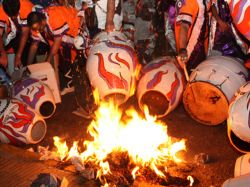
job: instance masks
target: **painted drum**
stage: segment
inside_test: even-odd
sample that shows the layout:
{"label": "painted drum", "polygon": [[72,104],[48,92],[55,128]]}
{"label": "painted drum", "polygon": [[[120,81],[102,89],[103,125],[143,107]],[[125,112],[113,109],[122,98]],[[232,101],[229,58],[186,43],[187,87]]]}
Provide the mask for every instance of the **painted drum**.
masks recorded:
{"label": "painted drum", "polygon": [[143,112],[145,104],[147,106],[151,115],[154,115],[160,118],[166,115],[170,112],[174,110],[179,103],[182,97],[183,92],[185,85],[185,78],[182,72],[178,67],[176,59],[172,57],[167,56],[165,57],[161,57],[154,60],[142,68],[141,75],[139,82],[137,86],[137,97],[139,105]]}
{"label": "painted drum", "polygon": [[136,53],[133,47],[123,34],[118,32],[112,32],[108,34],[106,32],[102,32],[94,38],[94,44],[90,51],[90,54],[87,60],[86,70],[93,88],[98,90],[99,94],[101,100],[115,99],[115,101],[118,105],[126,102],[131,95],[133,95],[135,89],[136,75],[137,74],[139,65]]}
{"label": "painted drum", "polygon": [[243,153],[250,152],[250,105],[249,107],[250,99],[250,82],[248,82],[248,83],[242,86],[237,93],[234,100],[231,102],[229,107],[228,114],[227,124],[228,136],[231,144],[232,144],[234,148]]}
{"label": "painted drum", "polygon": [[250,181],[250,174],[245,174],[247,175],[244,175],[237,177],[229,179],[223,183],[222,187],[249,187]]}
{"label": "painted drum", "polygon": [[[122,32],[116,31],[112,31],[114,32],[101,32],[94,37],[93,40],[94,45],[97,45],[95,44],[108,41],[112,42],[116,44],[122,44],[127,46],[134,47],[134,45],[132,41],[128,40],[126,36]],[[110,47],[112,48],[111,45]]]}
{"label": "painted drum", "polygon": [[185,109],[193,119],[203,124],[208,125],[216,125],[220,124],[227,119],[229,103],[233,97],[236,91],[244,84],[245,84],[248,76],[248,73],[246,69],[239,61],[235,59],[230,57],[220,56],[212,56],[197,66],[195,70],[191,73],[190,80],[183,94],[183,101]]}
{"label": "painted drum", "polygon": [[235,164],[234,177],[236,177],[247,174],[250,174],[250,153],[246,153],[248,154],[243,155],[238,158],[237,159]]}
{"label": "painted drum", "polygon": [[16,145],[31,144],[35,144],[41,141],[44,137],[46,133],[46,124],[42,117],[36,113],[33,109],[24,103],[16,99],[5,99],[0,101],[0,143],[10,143]]}
{"label": "painted drum", "polygon": [[14,98],[18,99],[23,102],[30,106],[31,108],[35,110],[37,114],[41,115],[43,118],[47,118],[51,117],[54,113],[56,109],[55,100],[52,92],[47,85],[37,79],[27,77],[22,79],[15,82],[13,86],[12,93]]}
{"label": "painted drum", "polygon": [[44,83],[49,87],[52,92],[54,96],[56,104],[57,103],[61,103],[61,97],[59,89],[59,85],[57,83],[56,75],[54,69],[50,63],[46,62],[41,62],[43,63],[39,63],[28,65],[27,68],[30,74],[29,76],[32,78],[38,79]]}
{"label": "painted drum", "polygon": [[236,27],[244,37],[250,41],[250,1],[248,0],[225,0],[228,2],[232,19],[233,19],[234,24]]}

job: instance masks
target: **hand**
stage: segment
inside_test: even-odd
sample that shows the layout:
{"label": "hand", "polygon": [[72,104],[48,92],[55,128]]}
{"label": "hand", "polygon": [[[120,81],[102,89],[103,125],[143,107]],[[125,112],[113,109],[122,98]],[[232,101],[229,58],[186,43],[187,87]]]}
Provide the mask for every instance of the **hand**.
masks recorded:
{"label": "hand", "polygon": [[17,54],[15,56],[15,62],[14,60],[15,67],[19,67],[18,68],[22,65],[21,60],[21,56]]}
{"label": "hand", "polygon": [[112,22],[106,22],[105,29],[106,32],[112,32],[116,29],[115,28],[113,20]]}
{"label": "hand", "polygon": [[184,70],[184,65],[186,64],[188,60],[188,57],[187,50],[183,48],[179,50],[179,53],[177,57],[178,62],[182,69],[183,68]]}
{"label": "hand", "polygon": [[5,51],[2,51],[0,57],[0,64],[4,67],[6,68],[8,64],[8,62],[7,55]]}
{"label": "hand", "polygon": [[218,21],[219,29],[222,31],[220,32],[224,32],[230,29],[229,23],[228,25],[226,22],[225,22],[221,20],[222,21]]}

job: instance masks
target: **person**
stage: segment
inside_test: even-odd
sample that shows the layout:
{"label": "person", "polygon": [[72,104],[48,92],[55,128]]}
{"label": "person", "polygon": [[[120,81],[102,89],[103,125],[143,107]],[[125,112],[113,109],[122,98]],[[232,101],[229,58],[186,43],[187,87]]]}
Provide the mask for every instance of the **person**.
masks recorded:
{"label": "person", "polygon": [[[39,42],[43,42],[50,43],[50,51],[46,59],[47,62],[51,62],[58,53],[59,55],[59,68],[64,77],[65,84],[62,82],[60,82],[61,91],[61,95],[73,92],[74,88],[72,82],[72,77],[71,66],[76,56],[76,52],[73,47],[74,43],[74,38],[78,35],[79,31],[78,30],[80,26],[80,17],[76,15],[79,13],[74,8],[56,5],[56,4],[47,8],[44,13],[38,12],[33,12],[29,14],[28,19],[28,24],[32,31],[32,37],[34,41],[34,45],[38,45]],[[33,57],[34,59],[35,48],[33,48],[34,50],[29,52],[29,58],[31,62]],[[84,32],[86,40],[87,42],[88,32]],[[85,43],[87,46],[88,42]]]}
{"label": "person", "polygon": [[155,9],[152,1],[140,0],[138,1],[137,2],[136,11],[135,32],[134,38],[135,42],[136,49],[138,53],[138,58],[140,63],[144,65],[151,61],[152,59],[152,54],[154,50],[155,44],[155,34],[153,31],[153,15],[155,11]]}
{"label": "person", "polygon": [[135,0],[125,0],[123,3],[123,24],[122,22],[123,27],[122,30],[125,35],[126,35],[129,40],[134,41],[135,26],[135,22],[136,18],[135,13],[136,4]]}
{"label": "person", "polygon": [[175,34],[177,53],[178,54],[177,58],[179,63],[182,68],[187,68],[188,73],[190,73],[192,69],[196,67],[199,63],[206,59],[208,47],[208,35],[209,17],[210,1],[196,0],[177,0],[176,5],[177,16],[175,22]]}
{"label": "person", "polygon": [[120,29],[121,31],[123,17],[122,8],[122,0],[100,0],[95,3],[95,12],[97,17],[98,25],[99,32],[103,30],[108,31],[106,32],[111,32],[115,30],[119,31]]}
{"label": "person", "polygon": [[171,55],[169,56],[176,54],[176,43],[174,33],[174,23],[176,11],[175,6],[175,1],[171,0],[170,1],[166,1],[167,5],[165,5],[164,13],[165,27],[165,35],[167,42],[167,48],[166,50],[168,55]]}
{"label": "person", "polygon": [[232,19],[231,17],[229,8],[227,3],[223,0],[212,0],[212,8],[211,6],[212,15],[210,32],[209,43],[209,54],[213,53],[215,51],[214,50],[221,53],[221,55],[227,56],[231,56],[242,60],[244,61],[246,57],[246,50],[244,43],[235,31],[234,25],[232,23]]}
{"label": "person", "polygon": [[[0,50],[1,54],[0,59],[0,64],[7,68],[8,63],[7,54],[9,52],[14,52],[15,56],[14,63],[15,67],[18,67],[22,65],[22,62],[25,63],[27,58],[28,57],[24,55],[28,53],[23,51],[28,51],[28,41],[30,29],[27,25],[27,18],[28,14],[32,11],[33,4],[28,0],[3,0],[2,5],[0,8]],[[6,31],[6,38],[4,39],[2,38]]]}

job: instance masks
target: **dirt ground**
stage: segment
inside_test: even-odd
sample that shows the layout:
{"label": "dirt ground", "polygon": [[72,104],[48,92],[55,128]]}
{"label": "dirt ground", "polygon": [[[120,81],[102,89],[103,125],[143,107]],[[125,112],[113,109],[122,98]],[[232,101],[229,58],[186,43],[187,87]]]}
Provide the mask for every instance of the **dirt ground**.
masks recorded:
{"label": "dirt ground", "polygon": [[[196,186],[206,187],[221,186],[226,179],[233,177],[235,160],[242,154],[235,151],[233,147],[229,143],[226,131],[227,131],[226,123],[214,127],[202,125],[190,118],[184,109],[183,105],[181,104],[170,114],[162,119],[168,127],[168,131],[169,135],[178,138],[182,138],[186,139],[187,151],[182,155],[188,163],[193,163],[195,166],[191,174],[197,179]],[[83,141],[89,138],[89,135],[85,132],[90,121],[76,116],[71,113],[75,106],[73,96],[71,95],[67,95],[62,98],[63,102],[57,108],[55,115],[51,118],[47,120],[48,131],[43,141],[37,145],[53,147],[53,136],[57,136],[61,137],[69,143],[69,145],[75,140],[79,140]],[[207,164],[195,164],[195,156],[201,153],[206,153],[210,158]],[[132,98],[127,105],[134,105],[136,108],[136,100]],[[36,145],[24,147],[31,147],[35,148],[38,146]],[[81,186],[89,186],[82,182]]]}

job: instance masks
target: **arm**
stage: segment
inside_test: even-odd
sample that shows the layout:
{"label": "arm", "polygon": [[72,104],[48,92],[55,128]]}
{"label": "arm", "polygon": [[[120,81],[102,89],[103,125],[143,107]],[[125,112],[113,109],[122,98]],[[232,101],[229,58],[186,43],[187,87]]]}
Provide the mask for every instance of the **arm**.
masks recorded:
{"label": "arm", "polygon": [[183,63],[187,63],[188,59],[188,56],[186,48],[187,47],[188,33],[189,27],[190,27],[188,23],[182,22],[180,24],[180,30],[178,35],[179,39],[179,43],[178,58],[179,64],[180,62],[181,67],[183,67]]}
{"label": "arm", "polygon": [[107,9],[106,22],[105,29],[107,32],[111,32],[115,29],[113,20],[115,12],[115,0],[108,0],[107,5]]}
{"label": "arm", "polygon": [[60,47],[62,37],[54,37],[54,41],[52,46],[51,47],[49,54],[46,60],[46,62],[51,62],[52,58],[57,54]]}
{"label": "arm", "polygon": [[39,42],[35,41],[33,41],[30,47],[27,61],[27,65],[28,65],[32,64],[36,55],[37,50],[38,48]]}
{"label": "arm", "polygon": [[218,14],[217,10],[215,5],[213,4],[211,8],[212,14],[213,16],[217,22],[221,31],[223,32],[229,29],[230,27],[227,23],[222,20]]}
{"label": "arm", "polygon": [[4,28],[0,28],[0,64],[4,66],[5,67],[7,67],[8,62],[7,57],[6,51],[5,51],[3,42],[3,38]]}
{"label": "arm", "polygon": [[26,44],[27,40],[29,36],[30,30],[30,28],[26,26],[24,26],[23,28],[22,26],[22,31],[21,38],[19,43],[18,50],[15,57],[15,66],[20,66],[21,62],[21,59],[22,53]]}

